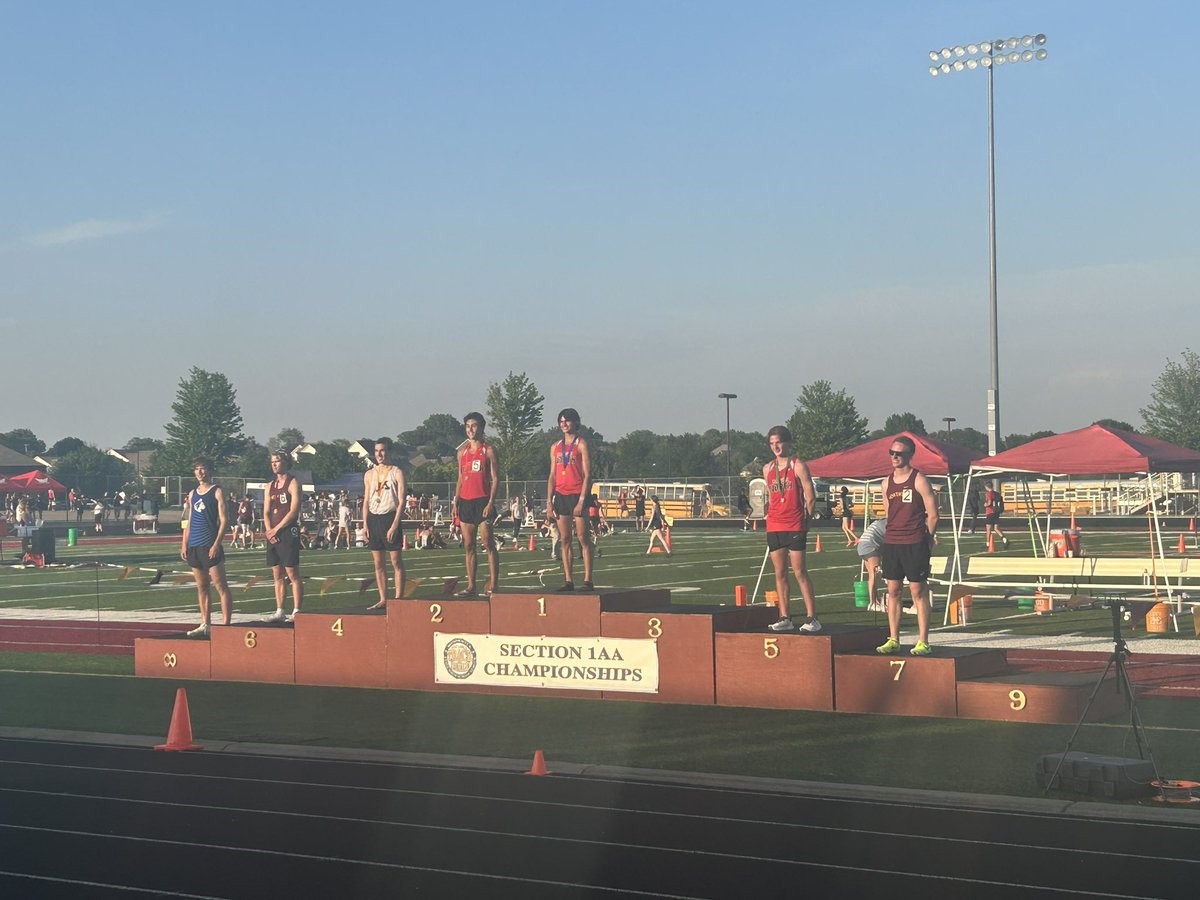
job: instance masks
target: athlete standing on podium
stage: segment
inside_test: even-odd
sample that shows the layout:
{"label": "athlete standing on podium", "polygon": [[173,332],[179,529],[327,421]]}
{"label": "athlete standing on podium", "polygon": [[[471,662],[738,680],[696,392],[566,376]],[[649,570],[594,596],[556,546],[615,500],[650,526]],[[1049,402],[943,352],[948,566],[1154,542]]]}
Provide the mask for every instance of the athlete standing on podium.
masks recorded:
{"label": "athlete standing on podium", "polygon": [[405,492],[405,477],[403,471],[389,462],[393,443],[390,437],[381,437],[374,444],[375,465],[364,474],[364,497],[362,507],[364,526],[372,555],[379,600],[370,609],[383,608],[386,604],[387,574],[385,552],[390,559],[395,579],[395,599],[402,599],[404,591],[405,571],[401,556],[402,546],[402,520]]}
{"label": "athlete standing on podium", "polygon": [[581,544],[584,566],[583,590],[592,590],[593,550],[587,522],[586,507],[592,500],[590,491],[591,483],[590,459],[587,441],[579,433],[580,417],[574,408],[565,408],[560,412],[557,420],[563,437],[550,447],[551,470],[548,480],[548,497],[547,516],[556,518],[560,541],[560,553],[566,581],[559,592],[573,592],[573,533],[577,533]]}
{"label": "athlete standing on podium", "polygon": [[815,493],[807,465],[798,458],[790,455],[792,436],[786,426],[778,425],[768,431],[768,442],[774,459],[764,467],[763,474],[768,490],[768,505],[766,519],[768,549],[775,573],[780,619],[768,627],[775,632],[793,631],[796,627],[789,616],[790,585],[788,567],[794,572],[806,607],[807,621],[799,627],[802,632],[811,633],[819,632],[822,626],[816,615],[814,589],[806,568],[807,524],[815,505]]}
{"label": "athlete standing on podium", "polygon": [[[471,597],[476,595],[476,532],[480,535],[487,555],[489,575],[486,593],[490,596],[498,587],[499,562],[496,542],[492,532],[491,520],[498,481],[498,460],[494,448],[484,441],[485,420],[482,414],[472,411],[463,419],[467,441],[458,452],[458,477],[452,509],[461,523],[468,586],[455,596]],[[514,519],[518,516],[514,506]]]}
{"label": "athlete standing on podium", "polygon": [[931,544],[938,520],[937,504],[928,478],[910,465],[916,443],[906,435],[898,435],[891,443],[889,454],[893,472],[883,480],[883,497],[887,511],[886,535],[881,549],[883,574],[887,585],[887,605],[890,638],[876,649],[879,654],[889,655],[899,651],[902,581],[907,578],[918,619],[918,640],[910,652],[913,656],[929,656],[932,652],[928,642],[928,633],[930,613],[928,580],[930,573]]}
{"label": "athlete standing on podium", "polygon": [[[266,559],[273,576],[276,605],[276,612],[263,618],[264,623],[290,621],[301,611],[303,596],[303,583],[299,574],[300,546],[300,520],[301,492],[298,480],[289,474],[293,458],[285,451],[272,451],[269,457],[273,477],[268,486],[264,506],[264,521],[267,546]],[[284,603],[288,581],[292,585],[293,611],[291,618],[285,616]]]}
{"label": "athlete standing on podium", "polygon": [[201,624],[188,633],[188,637],[208,637],[210,625],[210,585],[216,586],[221,602],[223,625],[231,624],[232,597],[226,581],[222,541],[227,525],[224,495],[222,489],[211,482],[215,466],[208,457],[198,457],[193,462],[193,471],[198,483],[196,488],[188,493],[185,505],[187,516],[183,523],[180,557],[191,567],[197,588]]}

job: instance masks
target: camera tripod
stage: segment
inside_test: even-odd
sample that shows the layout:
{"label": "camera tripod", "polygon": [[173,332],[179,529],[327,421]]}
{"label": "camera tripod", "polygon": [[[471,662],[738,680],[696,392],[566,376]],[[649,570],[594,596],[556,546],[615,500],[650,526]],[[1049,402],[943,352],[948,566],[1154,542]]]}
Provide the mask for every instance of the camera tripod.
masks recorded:
{"label": "camera tripod", "polygon": [[1111,597],[1106,602],[1111,612],[1114,648],[1094,688],[1070,737],[1054,771],[1043,791],[1043,797],[1056,785],[1062,768],[1077,736],[1087,718],[1089,712],[1110,671],[1115,668],[1116,672],[1115,683],[1116,690],[1123,691],[1128,701],[1130,717],[1129,722],[1138,750],[1139,759],[1148,759],[1154,771],[1156,779],[1161,780],[1141,718],[1137,708],[1134,690],[1127,671],[1126,659],[1131,653],[1124,639],[1121,628],[1121,614],[1126,602],[1125,597]]}

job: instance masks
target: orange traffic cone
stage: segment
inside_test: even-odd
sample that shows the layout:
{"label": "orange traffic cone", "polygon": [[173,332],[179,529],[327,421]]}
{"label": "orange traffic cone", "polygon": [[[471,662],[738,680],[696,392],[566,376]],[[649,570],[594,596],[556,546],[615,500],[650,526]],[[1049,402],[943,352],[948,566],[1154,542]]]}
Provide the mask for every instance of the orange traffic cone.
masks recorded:
{"label": "orange traffic cone", "polygon": [[409,548],[407,534],[402,534],[402,548],[400,549],[407,551]]}
{"label": "orange traffic cone", "polygon": [[816,537],[815,547],[813,552],[818,553],[822,552],[822,547],[821,536],[818,534]]}
{"label": "orange traffic cone", "polygon": [[534,752],[531,769],[523,774],[534,776],[545,776],[550,774],[546,766],[543,751],[539,749]]}
{"label": "orange traffic cone", "polygon": [[1182,531],[1179,535],[1179,539],[1178,543],[1177,552],[1182,555],[1186,554],[1186,548],[1185,539]]}
{"label": "orange traffic cone", "polygon": [[528,547],[528,551],[532,552],[536,550],[536,546],[535,537],[532,533],[529,538]]}
{"label": "orange traffic cone", "polygon": [[166,744],[155,746],[154,750],[169,751],[179,751],[202,750],[202,746],[197,745],[192,742],[192,731],[187,698],[185,689],[178,687]]}
{"label": "orange traffic cone", "polygon": [[1077,526],[1075,513],[1073,507],[1071,513],[1070,528],[1073,530],[1077,530]]}
{"label": "orange traffic cone", "polygon": [[759,520],[755,519],[752,524],[752,530],[756,532],[757,532],[758,528],[758,521]]}
{"label": "orange traffic cone", "polygon": [[667,527],[664,531],[665,541],[668,553],[672,552],[672,545],[671,528]]}
{"label": "orange traffic cone", "polygon": [[1192,517],[1189,522],[1189,531],[1194,534],[1197,530],[1195,517]]}
{"label": "orange traffic cone", "polygon": [[995,548],[994,533],[988,531],[987,540],[987,553],[995,553]]}

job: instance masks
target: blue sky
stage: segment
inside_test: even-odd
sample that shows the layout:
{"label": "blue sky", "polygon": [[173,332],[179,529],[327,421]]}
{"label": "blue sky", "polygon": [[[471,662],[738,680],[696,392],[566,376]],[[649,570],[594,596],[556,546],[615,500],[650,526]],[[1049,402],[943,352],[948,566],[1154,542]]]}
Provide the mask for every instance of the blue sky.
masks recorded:
{"label": "blue sky", "polygon": [[288,425],[317,440],[408,430],[429,414],[482,408],[488,383],[523,370],[543,389],[549,414],[569,404],[610,439],[639,428],[678,432],[725,425],[720,391],[735,392],[733,427],[763,430],[790,415],[800,386],[823,377],[852,394],[874,428],[898,410],[984,429],[988,381],[986,75],[980,71],[930,78],[929,49],[1044,31],[1050,58],[995,73],[1002,431],[1070,430],[1107,416],[1135,423],[1166,360],[1197,344],[1196,78],[1187,48],[1163,40],[1200,26],[1196,5],[1182,2],[717,3],[708,2],[146,3],[0,4],[6,142],[0,192],[0,322],[8,380],[0,428],[30,427],[48,443],[70,434],[107,446],[135,435],[161,436],[178,381],[192,365],[225,373],[236,386],[249,433],[264,441]]}

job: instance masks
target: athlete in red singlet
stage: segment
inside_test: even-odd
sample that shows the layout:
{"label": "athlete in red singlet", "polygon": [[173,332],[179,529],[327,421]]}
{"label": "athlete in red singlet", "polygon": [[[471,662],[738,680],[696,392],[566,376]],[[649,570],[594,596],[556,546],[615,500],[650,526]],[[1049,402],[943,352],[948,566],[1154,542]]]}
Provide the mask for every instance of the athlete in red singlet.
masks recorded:
{"label": "athlete in red singlet", "polygon": [[458,476],[453,507],[462,528],[468,586],[456,596],[468,597],[476,595],[476,532],[481,535],[488,560],[489,576],[487,592],[490,596],[497,588],[499,565],[497,547],[492,534],[491,521],[498,478],[498,461],[494,448],[484,441],[485,420],[482,414],[472,411],[463,419],[467,441],[458,454]]}
{"label": "athlete in red singlet", "polygon": [[764,467],[763,476],[768,486],[768,506],[766,520],[768,547],[775,573],[780,619],[769,627],[773,631],[791,631],[796,629],[789,614],[790,585],[788,567],[794,572],[806,607],[807,620],[799,629],[810,634],[820,631],[822,626],[816,615],[814,589],[806,568],[807,521],[815,506],[815,495],[808,468],[803,461],[790,455],[791,435],[786,427],[779,425],[768,431],[768,442],[774,458]]}
{"label": "athlete in red singlet", "polygon": [[579,413],[570,407],[559,412],[558,423],[563,436],[550,447],[550,473],[547,486],[548,492],[547,516],[556,518],[560,539],[560,552],[566,581],[560,591],[573,591],[573,532],[578,534],[584,562],[584,590],[592,590],[593,547],[585,509],[591,500],[590,488],[591,484],[590,459],[587,441],[578,433],[580,422]]}
{"label": "athlete in red singlet", "polygon": [[883,481],[883,496],[887,509],[887,531],[881,551],[883,572],[887,585],[887,603],[890,638],[876,649],[881,654],[891,654],[900,650],[901,590],[903,580],[907,578],[918,620],[918,640],[910,652],[918,657],[931,655],[928,637],[930,611],[927,579],[930,573],[930,545],[938,520],[937,503],[928,479],[910,464],[916,445],[911,437],[899,434],[891,443],[889,454],[893,470]]}

